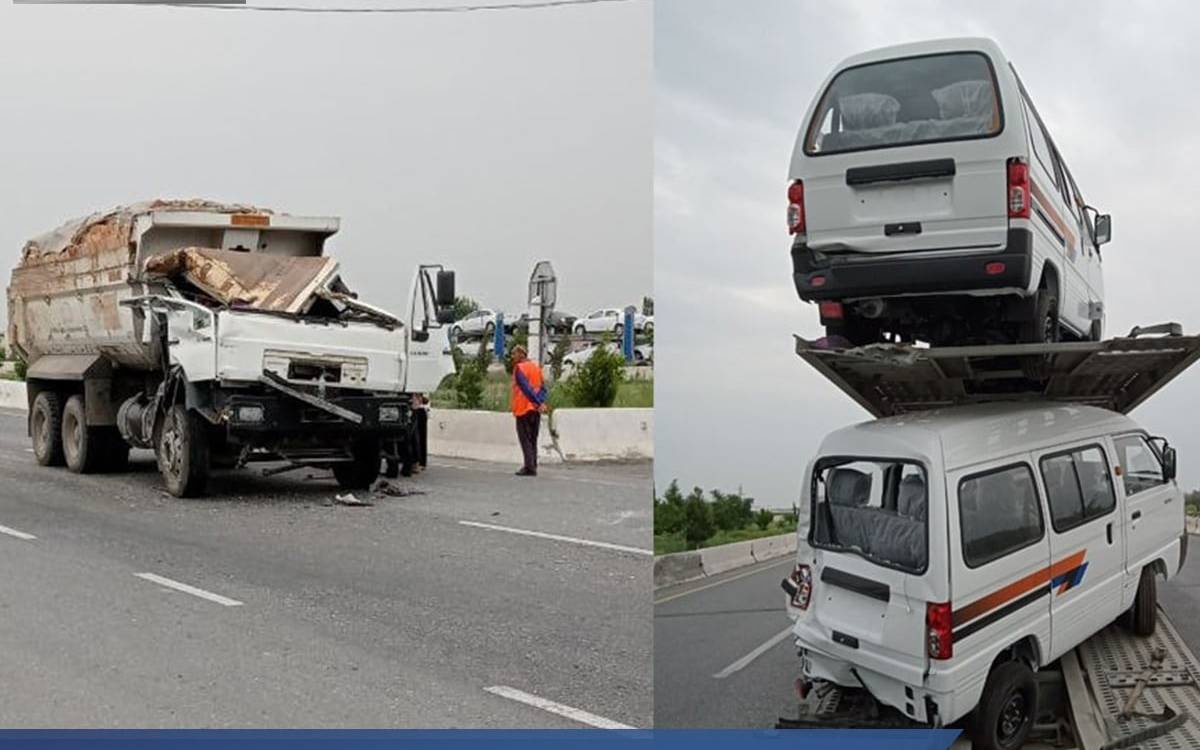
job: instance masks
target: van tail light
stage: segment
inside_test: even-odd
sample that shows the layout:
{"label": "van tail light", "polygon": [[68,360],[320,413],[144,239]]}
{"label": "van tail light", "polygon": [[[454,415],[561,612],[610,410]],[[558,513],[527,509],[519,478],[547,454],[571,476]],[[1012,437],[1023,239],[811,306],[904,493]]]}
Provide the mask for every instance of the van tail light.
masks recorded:
{"label": "van tail light", "polygon": [[1014,157],[1007,163],[1007,190],[1008,218],[1030,218],[1030,181],[1028,165],[1020,159]]}
{"label": "van tail light", "polygon": [[844,309],[841,302],[819,302],[819,313],[821,321],[830,320],[842,320],[844,317]]}
{"label": "van tail light", "polygon": [[794,585],[786,588],[793,589],[791,602],[793,606],[802,610],[807,610],[811,600],[812,590],[812,580],[810,566],[803,564],[797,564],[790,577],[790,582]]}
{"label": "van tail light", "polygon": [[951,658],[953,654],[952,614],[950,603],[935,603],[929,602],[927,606],[927,649],[929,658],[937,660],[946,660]]}
{"label": "van tail light", "polygon": [[796,180],[788,187],[788,202],[787,219],[789,234],[804,234],[806,230],[806,217],[804,205],[804,188],[802,180]]}

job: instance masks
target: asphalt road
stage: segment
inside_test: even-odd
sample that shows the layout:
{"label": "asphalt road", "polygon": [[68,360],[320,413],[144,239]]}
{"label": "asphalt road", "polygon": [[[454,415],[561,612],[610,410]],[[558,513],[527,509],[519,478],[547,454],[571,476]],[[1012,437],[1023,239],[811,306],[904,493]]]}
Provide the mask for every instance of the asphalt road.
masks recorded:
{"label": "asphalt road", "polygon": [[516,478],[512,466],[432,458],[428,472],[396,485],[421,494],[378,498],[371,508],[332,504],[337,485],[305,470],[266,479],[248,471],[216,475],[206,499],[178,500],[165,494],[150,453],[137,451],[129,474],[82,476],[36,465],[25,438],[23,414],[0,413],[0,727],[578,727],[588,724],[650,726],[653,712],[651,669],[651,557],[636,551],[651,548],[650,465],[547,466],[536,480]]}
{"label": "asphalt road", "polygon": [[[796,715],[794,684],[799,669],[790,635],[782,635],[791,625],[783,610],[784,595],[778,583],[790,570],[793,562],[792,556],[731,572],[712,578],[655,592],[655,710],[657,728],[708,727],[771,728],[779,717]],[[1200,566],[1194,551],[1181,574],[1171,582],[1159,585],[1159,600],[1174,625],[1194,651],[1200,652]],[[1200,537],[1192,537],[1193,549],[1200,543]]]}

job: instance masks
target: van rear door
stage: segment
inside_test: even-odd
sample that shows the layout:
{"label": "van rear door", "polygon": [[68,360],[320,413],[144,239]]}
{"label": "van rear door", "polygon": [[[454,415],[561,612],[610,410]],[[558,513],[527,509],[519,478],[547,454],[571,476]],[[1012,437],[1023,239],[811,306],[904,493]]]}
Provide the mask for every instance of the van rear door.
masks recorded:
{"label": "van rear door", "polygon": [[893,459],[832,459],[818,461],[814,470],[810,543],[816,552],[817,564],[812,572],[813,593],[808,622],[824,640],[824,647],[845,660],[911,684],[922,684],[927,667],[926,604],[946,589],[946,583],[929,574],[929,509],[926,470],[917,463]]}
{"label": "van rear door", "polygon": [[835,75],[818,101],[799,143],[792,177],[803,181],[808,246],[822,252],[852,251],[874,253],[947,249],[992,248],[1006,244],[1008,224],[1006,201],[1008,156],[1003,142],[995,138],[1006,127],[995,67],[989,57],[981,51],[961,51],[892,59],[848,67]]}

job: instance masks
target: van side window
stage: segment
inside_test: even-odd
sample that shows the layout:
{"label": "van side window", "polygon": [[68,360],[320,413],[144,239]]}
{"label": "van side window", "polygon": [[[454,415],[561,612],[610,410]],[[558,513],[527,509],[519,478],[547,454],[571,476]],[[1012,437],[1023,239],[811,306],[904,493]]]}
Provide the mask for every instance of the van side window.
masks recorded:
{"label": "van side window", "polygon": [[1044,457],[1041,461],[1042,478],[1045,485],[1054,530],[1061,533],[1095,518],[1106,515],[1115,508],[1115,495],[1105,457],[1099,446],[1090,446],[1058,454]]}
{"label": "van side window", "polygon": [[1026,113],[1032,140],[1033,150],[1037,159],[1055,182],[1055,187],[1058,188],[1058,172],[1050,145],[1048,136],[1043,129],[1030,103],[1025,99]]}
{"label": "van side window", "polygon": [[1018,464],[967,477],[960,482],[958,499],[963,558],[968,567],[974,568],[1005,556],[1036,542],[1044,536],[1044,525],[1032,471],[1027,464]]}
{"label": "van side window", "polygon": [[1161,463],[1156,452],[1143,436],[1133,435],[1114,439],[1118,460],[1121,467],[1126,496],[1131,496],[1166,483],[1163,477]]}

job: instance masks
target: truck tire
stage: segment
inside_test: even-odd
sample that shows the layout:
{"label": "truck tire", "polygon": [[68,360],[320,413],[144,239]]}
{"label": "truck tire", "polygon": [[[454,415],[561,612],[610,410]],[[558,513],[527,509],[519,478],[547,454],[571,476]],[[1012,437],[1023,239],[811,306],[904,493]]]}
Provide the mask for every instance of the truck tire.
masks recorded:
{"label": "truck tire", "polygon": [[194,497],[204,493],[210,469],[210,456],[208,436],[208,425],[197,415],[180,404],[174,404],[167,412],[159,429],[156,444],[156,453],[159,469],[169,492],[176,497]]}
{"label": "truck tire", "polygon": [[1021,661],[1006,661],[995,666],[987,678],[981,699],[972,716],[970,733],[974,750],[1015,750],[1024,744],[1033,725],[1037,704],[1037,684],[1032,670]]}
{"label": "truck tire", "polygon": [[69,397],[63,410],[61,434],[62,447],[67,468],[74,473],[87,474],[101,470],[106,462],[110,449],[105,443],[102,429],[87,426],[84,399],[82,395],[77,394]]}
{"label": "truck tire", "polygon": [[119,430],[113,427],[100,428],[102,441],[107,450],[102,470],[106,472],[122,472],[128,470],[130,447],[121,436]]}
{"label": "truck tire", "polygon": [[369,488],[379,476],[381,457],[381,446],[378,438],[361,438],[354,441],[351,449],[352,459],[346,462],[334,464],[333,471],[336,480],[341,488],[351,490],[361,490]]}
{"label": "truck tire", "polygon": [[1155,573],[1149,565],[1142,569],[1140,576],[1139,583],[1131,613],[1132,617],[1131,624],[1133,632],[1139,636],[1150,636],[1155,632],[1157,616],[1157,602],[1156,579]]}
{"label": "truck tire", "polygon": [[34,400],[30,415],[30,431],[34,455],[38,463],[43,466],[60,466],[64,464],[63,446],[61,437],[62,415],[62,405],[59,395],[50,391],[41,391]]}

